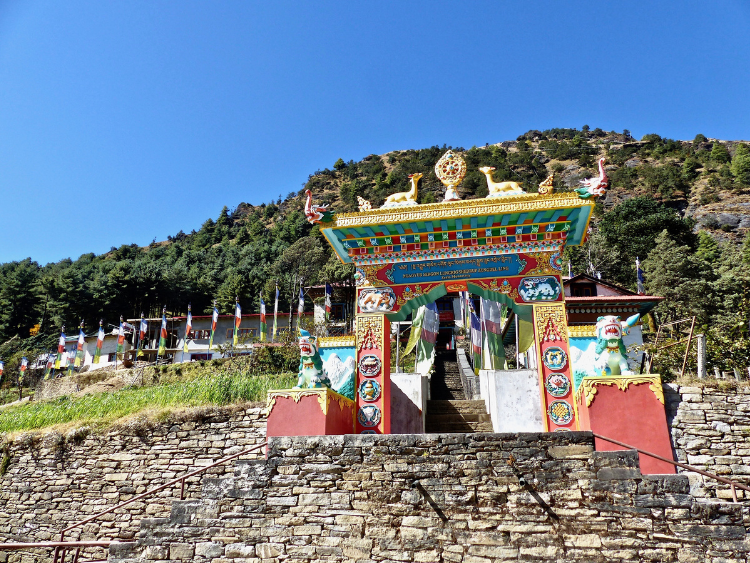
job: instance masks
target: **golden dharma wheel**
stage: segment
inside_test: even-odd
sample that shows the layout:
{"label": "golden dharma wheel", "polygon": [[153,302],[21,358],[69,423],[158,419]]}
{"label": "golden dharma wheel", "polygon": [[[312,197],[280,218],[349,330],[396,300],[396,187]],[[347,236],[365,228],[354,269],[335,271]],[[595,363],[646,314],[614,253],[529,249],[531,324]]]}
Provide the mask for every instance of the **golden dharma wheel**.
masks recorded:
{"label": "golden dharma wheel", "polygon": [[456,186],[461,183],[466,174],[466,164],[463,158],[449,150],[438,161],[435,166],[435,173],[439,180],[446,186]]}

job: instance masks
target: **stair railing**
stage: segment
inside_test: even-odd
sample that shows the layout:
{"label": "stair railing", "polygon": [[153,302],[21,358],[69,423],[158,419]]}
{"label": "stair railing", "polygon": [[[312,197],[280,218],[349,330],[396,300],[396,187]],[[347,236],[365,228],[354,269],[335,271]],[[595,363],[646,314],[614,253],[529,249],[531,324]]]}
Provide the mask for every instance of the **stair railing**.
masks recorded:
{"label": "stair railing", "polygon": [[620,446],[630,450],[634,450],[639,453],[684,469],[700,474],[731,486],[732,497],[734,502],[738,502],[736,491],[738,488],[745,491],[750,492],[750,487],[744,485],[740,483],[700,469],[696,467],[676,461],[622,442],[611,438],[606,437],[596,433],[592,433],[594,437]]}
{"label": "stair railing", "polygon": [[[88,542],[65,542],[65,533],[89,523],[103,516],[139,500],[146,498],[165,489],[180,483],[180,499],[184,500],[185,480],[202,473],[210,469],[267,446],[267,441],[252,447],[185,474],[159,486],[149,490],[117,505],[111,507],[92,516],[71,525],[61,531],[59,542],[49,542],[22,544],[25,548],[36,547],[55,547],[53,563],[64,563],[67,550],[77,549],[72,563],[78,563],[78,553],[82,547],[87,547]],[[0,544],[0,549],[7,549],[10,544]],[[99,542],[108,544],[112,542]]]}

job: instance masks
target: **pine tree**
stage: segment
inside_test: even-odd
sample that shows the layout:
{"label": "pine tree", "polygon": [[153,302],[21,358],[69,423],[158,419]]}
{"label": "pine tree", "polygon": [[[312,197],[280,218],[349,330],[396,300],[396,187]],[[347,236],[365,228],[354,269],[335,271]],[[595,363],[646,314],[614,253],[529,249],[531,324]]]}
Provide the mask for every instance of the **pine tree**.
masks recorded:
{"label": "pine tree", "polygon": [[711,152],[711,160],[717,163],[728,163],[730,160],[730,156],[728,151],[726,147],[723,143],[717,141],[713,143],[713,146]]}
{"label": "pine tree", "polygon": [[750,148],[744,144],[738,144],[731,166],[731,171],[737,182],[744,185],[750,185]]}
{"label": "pine tree", "polygon": [[643,268],[646,276],[648,293],[667,298],[656,308],[663,322],[672,321],[688,317],[695,316],[700,324],[707,322],[711,299],[710,285],[705,278],[706,271],[688,246],[679,246],[665,229],[656,239],[656,246],[643,263]]}

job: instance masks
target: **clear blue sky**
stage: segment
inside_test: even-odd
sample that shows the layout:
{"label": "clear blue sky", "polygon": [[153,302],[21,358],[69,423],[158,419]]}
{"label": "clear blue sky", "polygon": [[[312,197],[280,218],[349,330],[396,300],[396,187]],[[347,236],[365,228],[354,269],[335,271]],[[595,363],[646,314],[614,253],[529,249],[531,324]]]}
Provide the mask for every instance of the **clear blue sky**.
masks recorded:
{"label": "clear blue sky", "polygon": [[43,263],[134,242],[143,245],[183,230],[187,232],[241,202],[259,204],[300,189],[310,173],[332,165],[339,158],[358,160],[371,153],[444,144],[467,147],[512,139],[530,129],[589,126],[618,131],[629,129],[636,138],[651,132],[676,139],[691,139],[698,133],[725,139],[750,139],[750,3],[745,1],[621,2],[382,2],[76,1],[7,0],[0,2],[0,262],[30,257]]}

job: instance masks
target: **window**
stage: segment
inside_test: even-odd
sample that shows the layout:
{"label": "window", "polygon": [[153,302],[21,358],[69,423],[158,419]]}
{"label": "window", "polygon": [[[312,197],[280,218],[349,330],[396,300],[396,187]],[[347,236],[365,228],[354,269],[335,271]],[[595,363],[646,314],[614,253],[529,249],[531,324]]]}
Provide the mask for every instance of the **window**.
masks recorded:
{"label": "window", "polygon": [[192,361],[206,360],[210,360],[212,358],[213,354],[209,353],[194,353],[196,354],[191,354],[190,359]]}
{"label": "window", "polygon": [[201,330],[191,330],[188,335],[188,339],[195,340],[208,340],[210,337],[210,329],[205,329]]}
{"label": "window", "polygon": [[[238,338],[243,338],[252,337],[256,336],[257,329],[253,328],[239,328],[237,332],[238,332]],[[227,339],[233,338],[234,329],[230,328],[231,329],[227,329]]]}
{"label": "window", "polygon": [[345,309],[343,303],[332,303],[331,308],[330,318],[333,320],[343,320],[345,317]]}
{"label": "window", "polygon": [[591,297],[597,295],[596,290],[596,286],[593,284],[574,284],[572,287],[572,296],[577,297]]}
{"label": "window", "polygon": [[114,362],[115,360],[116,353],[109,353],[108,356],[108,362]]}

